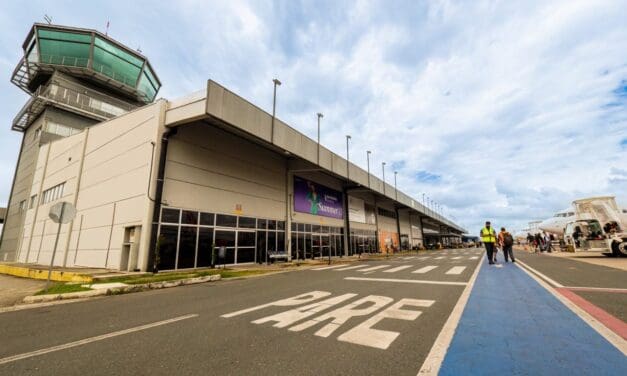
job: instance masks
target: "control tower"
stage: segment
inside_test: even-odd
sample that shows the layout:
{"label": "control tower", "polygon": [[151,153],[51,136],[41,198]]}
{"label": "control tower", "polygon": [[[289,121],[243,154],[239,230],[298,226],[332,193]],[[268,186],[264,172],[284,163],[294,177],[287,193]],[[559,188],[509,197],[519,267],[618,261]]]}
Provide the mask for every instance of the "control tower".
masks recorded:
{"label": "control tower", "polygon": [[17,114],[12,123],[13,130],[23,133],[21,146],[8,204],[5,222],[0,240],[0,252],[3,256],[0,261],[18,261],[18,253],[26,211],[39,203],[40,198],[30,195],[40,146],[55,139],[71,136],[94,124],[107,120],[154,101],[161,84],[146,57],[96,30],[36,23],[31,28],[22,47],[23,55],[13,73],[10,81],[30,95],[30,99]]}

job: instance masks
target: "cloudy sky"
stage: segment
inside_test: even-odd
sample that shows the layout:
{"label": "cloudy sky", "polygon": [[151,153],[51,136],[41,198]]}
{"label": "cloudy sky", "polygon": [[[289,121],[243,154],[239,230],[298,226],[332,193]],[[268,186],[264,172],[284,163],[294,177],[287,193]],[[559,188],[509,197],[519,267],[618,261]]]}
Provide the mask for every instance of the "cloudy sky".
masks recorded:
{"label": "cloudy sky", "polygon": [[627,1],[291,1],[88,1],[4,1],[0,7],[0,160],[0,206],[6,206],[22,134],[10,130],[11,121],[28,97],[8,80],[21,54],[21,45],[31,24],[49,14],[54,23],[102,30],[110,22],[109,35],[148,56],[164,85],[159,95],[171,99],[202,89],[210,77],[270,112],[272,104],[272,77],[283,81],[278,93],[277,116],[313,139],[316,135],[316,112],[324,112],[322,142],[340,155],[345,155],[344,135],[352,134],[351,160],[366,168],[366,150],[372,150],[371,168],[380,177],[381,161],[387,161],[388,183],[397,169],[399,189],[421,200],[423,193],[441,204],[445,213],[475,234],[484,220],[516,229],[523,228],[529,220],[548,217],[578,197],[611,194],[627,205]]}

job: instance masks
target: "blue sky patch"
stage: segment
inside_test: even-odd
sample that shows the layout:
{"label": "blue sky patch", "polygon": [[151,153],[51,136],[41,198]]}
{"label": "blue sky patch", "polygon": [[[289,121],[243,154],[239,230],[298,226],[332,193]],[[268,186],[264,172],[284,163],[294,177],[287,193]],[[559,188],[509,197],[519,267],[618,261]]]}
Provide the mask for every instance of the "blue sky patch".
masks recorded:
{"label": "blue sky patch", "polygon": [[415,178],[420,181],[427,183],[435,183],[440,181],[441,179],[441,175],[434,174],[423,170],[416,173]]}

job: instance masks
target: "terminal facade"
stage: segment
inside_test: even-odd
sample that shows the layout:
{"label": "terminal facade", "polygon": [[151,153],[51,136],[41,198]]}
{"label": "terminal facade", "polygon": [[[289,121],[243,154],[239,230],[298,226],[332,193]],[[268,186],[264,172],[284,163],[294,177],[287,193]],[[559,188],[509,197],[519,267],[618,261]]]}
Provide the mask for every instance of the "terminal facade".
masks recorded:
{"label": "terminal facade", "polygon": [[[62,226],[55,265],[71,267],[93,267],[120,270],[167,270],[209,267],[213,249],[225,249],[224,264],[263,263],[280,256],[289,260],[331,256],[337,257],[366,252],[391,252],[438,242],[445,244],[459,243],[464,229],[334,153],[210,79],[205,90],[174,101],[162,99],[152,102],[161,84],[146,58],[95,31],[36,24],[28,36],[36,41],[24,43],[25,57],[16,70],[13,81],[33,96],[14,122],[13,127],[24,135],[0,245],[0,261],[50,264],[57,226],[48,218],[49,207],[63,200],[78,208],[75,220]],[[78,57],[46,57],[44,35],[62,44],[54,53],[77,55],[62,45],[80,39],[86,46],[87,60],[79,64]],[[62,86],[67,94],[74,91],[83,95],[81,100],[57,99]],[[99,62],[97,50],[112,51],[113,58]],[[33,58],[32,46],[41,48]]]}

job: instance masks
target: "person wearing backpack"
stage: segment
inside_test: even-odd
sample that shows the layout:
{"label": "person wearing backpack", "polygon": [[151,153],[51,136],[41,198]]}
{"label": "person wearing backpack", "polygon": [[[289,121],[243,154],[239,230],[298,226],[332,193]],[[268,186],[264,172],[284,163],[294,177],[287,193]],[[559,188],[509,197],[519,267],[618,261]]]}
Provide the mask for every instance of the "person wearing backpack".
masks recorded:
{"label": "person wearing backpack", "polygon": [[502,227],[498,237],[499,238],[499,242],[503,251],[505,262],[508,262],[508,258],[512,258],[511,259],[514,264],[516,262],[513,253],[513,248],[514,240],[512,235],[503,227]]}

